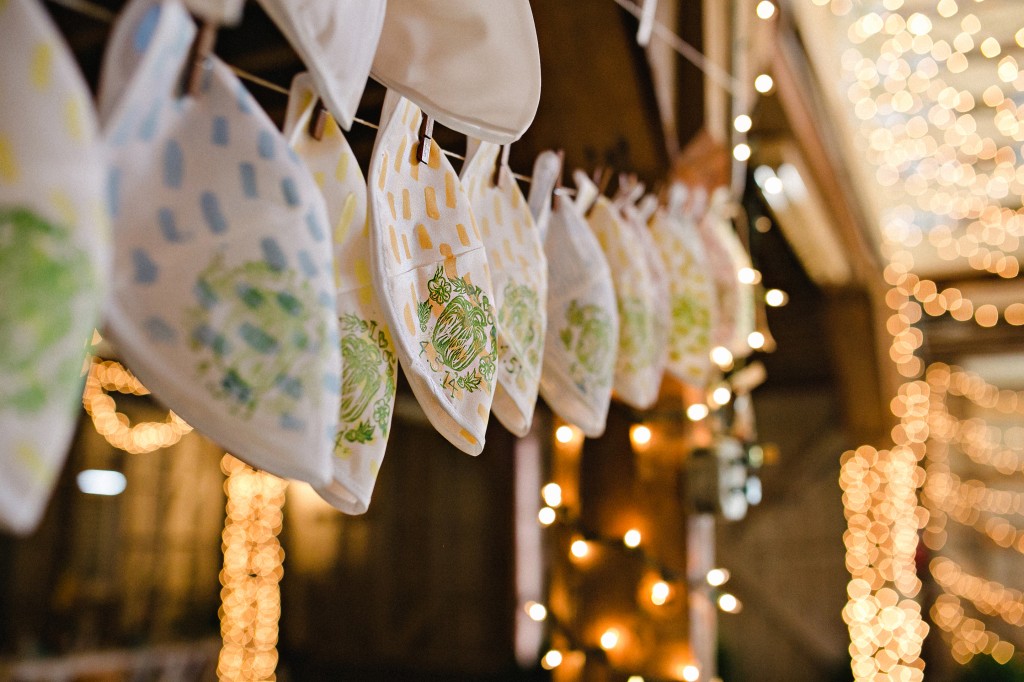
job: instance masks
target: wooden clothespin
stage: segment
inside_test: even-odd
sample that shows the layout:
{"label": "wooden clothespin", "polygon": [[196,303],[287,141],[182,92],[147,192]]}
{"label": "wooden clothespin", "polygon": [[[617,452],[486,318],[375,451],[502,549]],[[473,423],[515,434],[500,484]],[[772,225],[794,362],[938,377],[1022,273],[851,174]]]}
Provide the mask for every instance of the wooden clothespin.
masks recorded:
{"label": "wooden clothespin", "polygon": [[636,37],[638,44],[642,47],[647,47],[651,38],[655,21],[655,17],[657,5],[657,0],[643,0]]}
{"label": "wooden clothespin", "polygon": [[552,206],[554,210],[559,210],[561,205],[562,183],[562,173],[564,169],[564,158],[565,154],[563,149],[559,149],[557,153],[559,165],[554,188]]}
{"label": "wooden clothespin", "polygon": [[510,147],[511,146],[507,144],[501,146],[501,152],[498,158],[493,177],[493,185],[499,185],[501,174],[502,169],[508,167]]}
{"label": "wooden clothespin", "polygon": [[323,137],[329,114],[321,98],[317,98],[317,100],[309,121],[308,134],[319,142]]}
{"label": "wooden clothespin", "polygon": [[200,23],[199,30],[194,40],[185,74],[185,79],[183,85],[184,94],[194,97],[199,95],[206,67],[206,61],[213,50],[217,33],[217,24],[205,20]]}
{"label": "wooden clothespin", "polygon": [[418,159],[420,163],[428,163],[430,148],[432,141],[434,123],[434,119],[428,115],[424,115],[418,135],[419,146]]}

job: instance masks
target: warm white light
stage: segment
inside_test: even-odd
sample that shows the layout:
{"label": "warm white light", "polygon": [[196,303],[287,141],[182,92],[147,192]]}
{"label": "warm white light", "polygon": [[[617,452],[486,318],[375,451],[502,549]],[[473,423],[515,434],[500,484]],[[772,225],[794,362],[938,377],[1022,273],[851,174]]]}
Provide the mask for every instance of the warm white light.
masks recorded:
{"label": "warm white light", "polygon": [[545,620],[547,614],[547,610],[545,606],[536,602],[531,601],[526,604],[526,612],[531,619],[538,622]]}
{"label": "warm white light", "polygon": [[643,677],[638,675],[631,675],[627,680],[627,682],[645,682]]}
{"label": "warm white light", "polygon": [[706,580],[709,585],[716,587],[723,585],[729,580],[730,574],[728,570],[723,568],[714,568],[709,570],[706,576]]}
{"label": "warm white light", "polygon": [[122,473],[110,470],[87,469],[80,472],[76,478],[77,485],[80,491],[87,494],[106,496],[117,496],[126,489],[126,478]]}
{"label": "warm white light", "polygon": [[603,649],[610,650],[614,648],[618,645],[620,638],[620,634],[618,630],[614,628],[609,628],[600,636],[600,644]]}
{"label": "warm white light", "polygon": [[780,194],[783,190],[783,184],[781,179],[776,176],[771,176],[764,181],[764,190],[766,193],[775,195]]}
{"label": "warm white light", "polygon": [[551,482],[543,486],[541,490],[541,495],[546,504],[551,507],[556,508],[561,507],[563,500],[561,487],[556,483]]}
{"label": "warm white light", "polygon": [[740,602],[735,596],[729,593],[724,593],[719,596],[717,603],[720,609],[729,613],[737,613],[740,609]]}
{"label": "warm white light", "polygon": [[756,13],[758,17],[764,20],[768,20],[775,14],[776,8],[775,4],[769,0],[761,0],[756,7]]}
{"label": "warm white light", "polygon": [[687,407],[686,412],[688,419],[695,422],[703,419],[707,417],[709,413],[709,409],[707,405],[702,403],[696,403]]}
{"label": "warm white light", "polygon": [[574,435],[574,428],[568,425],[562,425],[557,428],[555,435],[557,441],[564,444],[570,443],[573,439]]}
{"label": "warm white light", "polygon": [[774,82],[771,76],[767,74],[760,74],[755,79],[754,84],[755,90],[760,93],[767,93],[774,87]]}
{"label": "warm white light", "polygon": [[752,121],[751,117],[745,114],[741,114],[734,119],[734,126],[735,130],[741,133],[747,133],[752,127]]}
{"label": "warm white light", "polygon": [[641,533],[635,529],[629,529],[624,535],[623,541],[625,545],[630,548],[635,548],[639,546],[641,542]]}
{"label": "warm white light", "polygon": [[716,405],[721,406],[727,405],[732,396],[731,390],[726,386],[719,386],[712,391],[712,400]]}
{"label": "warm white light", "polygon": [[721,368],[729,367],[733,362],[733,355],[728,349],[722,346],[716,346],[711,350],[710,355],[712,362]]}
{"label": "warm white light", "polygon": [[745,161],[749,159],[751,155],[751,148],[746,143],[740,143],[735,146],[733,150],[733,155],[736,160]]}
{"label": "warm white light", "polygon": [[685,665],[682,670],[682,678],[687,682],[697,682],[700,677],[700,671],[695,665]]}
{"label": "warm white light", "polygon": [[633,425],[630,431],[630,436],[634,445],[641,446],[649,444],[652,437],[652,433],[649,427],[643,424]]}
{"label": "warm white light", "polygon": [[737,272],[737,279],[743,284],[755,284],[761,280],[761,273],[756,269],[749,267],[742,267]]}
{"label": "warm white light", "polygon": [[556,511],[550,507],[545,506],[540,509],[538,513],[538,521],[545,526],[550,526],[556,519]]}
{"label": "warm white light", "polygon": [[780,307],[785,305],[788,301],[788,295],[782,290],[773,288],[765,292],[765,301],[768,306],[773,307]]}
{"label": "warm white light", "polygon": [[747,343],[750,348],[757,350],[763,348],[766,340],[764,334],[758,331],[754,331],[749,334],[747,338]]}
{"label": "warm white light", "polygon": [[670,586],[664,581],[657,581],[652,585],[650,598],[653,604],[659,606],[665,604],[670,594]]}
{"label": "warm white light", "polygon": [[932,22],[926,15],[919,13],[913,13],[907,20],[907,30],[912,34],[917,36],[924,35],[930,32],[932,28]]}
{"label": "warm white light", "polygon": [[563,657],[562,653],[556,649],[552,649],[547,652],[541,660],[541,664],[544,669],[551,670],[557,667],[562,663]]}
{"label": "warm white light", "polygon": [[585,540],[577,539],[571,545],[570,550],[572,555],[577,558],[583,558],[587,556],[590,550],[589,545]]}

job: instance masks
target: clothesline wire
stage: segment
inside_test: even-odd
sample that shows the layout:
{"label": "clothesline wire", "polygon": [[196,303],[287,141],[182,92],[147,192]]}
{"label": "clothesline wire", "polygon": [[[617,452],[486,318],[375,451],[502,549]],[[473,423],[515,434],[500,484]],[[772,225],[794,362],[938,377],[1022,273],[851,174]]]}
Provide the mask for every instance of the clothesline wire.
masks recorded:
{"label": "clothesline wire", "polygon": [[[728,72],[706,58],[699,50],[685,41],[662,23],[654,21],[653,32],[679,54],[728,91],[735,92],[740,85]],[[105,23],[111,24],[116,18],[116,13],[89,0],[48,0],[52,3]],[[232,65],[228,65],[234,74],[244,80],[286,96],[290,94],[288,89],[280,85]],[[629,0],[613,0],[616,4],[639,19],[642,13],[642,7]],[[353,117],[354,122],[372,129],[379,129],[379,125],[357,117]],[[533,182],[531,177],[508,170],[515,179],[528,183]],[[465,161],[465,156],[443,149],[443,153],[450,158]],[[574,195],[574,191],[569,188],[560,187],[556,193]]]}

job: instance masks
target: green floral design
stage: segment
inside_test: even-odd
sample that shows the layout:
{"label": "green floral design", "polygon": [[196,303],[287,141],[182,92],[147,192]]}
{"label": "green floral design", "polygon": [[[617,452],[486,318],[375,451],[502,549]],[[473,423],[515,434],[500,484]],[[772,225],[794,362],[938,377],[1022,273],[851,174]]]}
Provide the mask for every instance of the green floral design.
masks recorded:
{"label": "green floral design", "polygon": [[[95,282],[93,269],[87,255],[73,244],[68,228],[52,224],[27,209],[0,210],[0,321],[0,405],[9,406],[22,413],[39,413],[53,396],[74,393],[72,386],[79,380],[88,328],[77,329],[74,301],[82,293],[91,291]],[[65,338],[77,332],[82,334],[82,343],[61,348]]]}
{"label": "green floral design", "polygon": [[[436,272],[427,284],[428,299],[418,303],[417,310],[420,333],[429,334],[429,341],[421,341],[421,355],[425,355],[433,371],[443,375],[441,385],[454,399],[463,391],[471,393],[484,388],[490,391],[496,370],[497,329],[495,323],[493,306],[481,288],[469,283],[466,279],[447,276],[442,266],[438,266]],[[429,329],[431,319],[436,317],[433,327]]]}
{"label": "green floral design", "polygon": [[636,297],[620,297],[617,302],[620,321],[619,352],[618,358],[621,368],[626,371],[633,371],[650,365],[654,356],[654,346],[652,338],[653,327],[649,312],[642,300]]}
{"label": "green floral design", "polygon": [[522,370],[523,357],[527,366],[537,368],[541,364],[543,345],[543,332],[541,321],[539,298],[535,290],[526,285],[519,285],[509,281],[504,290],[504,300],[499,315],[499,324],[510,350],[503,359],[506,371],[515,376]]}
{"label": "green floral design", "polygon": [[199,304],[186,311],[186,324],[190,332],[190,344],[199,359],[197,370],[210,394],[227,403],[232,413],[248,419],[259,409],[277,413],[285,427],[301,428],[302,420],[298,410],[307,391],[315,405],[319,392],[321,359],[326,352],[326,327],[316,295],[309,283],[290,270],[276,268],[263,261],[252,261],[233,268],[226,268],[222,254],[218,254],[199,276],[193,290]]}
{"label": "green floral design", "polygon": [[345,314],[340,317],[341,343],[343,363],[341,405],[340,417],[341,423],[336,444],[337,448],[345,449],[343,441],[366,444],[375,440],[378,430],[382,439],[387,437],[391,421],[391,414],[396,388],[396,357],[391,340],[385,330],[375,320],[365,320],[353,314]]}
{"label": "green floral design", "polygon": [[612,324],[607,313],[600,306],[593,304],[581,304],[576,300],[572,300],[566,312],[566,325],[558,334],[564,348],[573,356],[569,368],[570,377],[582,391],[586,392],[607,386],[610,375],[609,371],[615,356],[612,344]]}

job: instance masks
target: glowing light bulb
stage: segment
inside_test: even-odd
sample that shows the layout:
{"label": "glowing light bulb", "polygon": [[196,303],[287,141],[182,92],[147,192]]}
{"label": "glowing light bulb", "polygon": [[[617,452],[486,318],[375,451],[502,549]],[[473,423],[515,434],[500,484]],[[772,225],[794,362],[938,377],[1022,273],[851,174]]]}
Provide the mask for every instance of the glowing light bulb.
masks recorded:
{"label": "glowing light bulb", "polygon": [[719,386],[712,391],[712,402],[719,406],[723,406],[729,403],[732,396],[731,390],[726,386]]}
{"label": "glowing light bulb", "polygon": [[788,295],[782,290],[773,288],[765,292],[765,301],[768,306],[773,307],[780,307],[785,305],[788,301]]}
{"label": "glowing light bulb", "polygon": [[703,419],[707,417],[709,413],[709,409],[706,404],[696,403],[687,407],[686,412],[688,419],[695,422]]}
{"label": "glowing light bulb", "polygon": [[760,19],[767,20],[774,16],[776,9],[775,4],[769,0],[761,0],[756,7],[756,14]]}
{"label": "glowing light bulb", "polygon": [[710,355],[712,362],[721,368],[726,368],[732,365],[733,361],[733,355],[728,349],[722,346],[716,346],[711,350]]}
{"label": "glowing light bulb", "polygon": [[745,161],[749,159],[751,155],[751,148],[745,143],[740,143],[735,146],[733,150],[733,155],[736,160],[741,161]]}
{"label": "glowing light bulb", "polygon": [[626,547],[635,548],[639,546],[641,542],[641,534],[639,530],[633,529],[629,529],[624,535],[623,541]]}
{"label": "glowing light bulb", "polygon": [[745,114],[741,114],[734,119],[734,128],[737,132],[744,133],[748,132],[752,127],[752,121],[751,117]]}
{"label": "glowing light bulb", "polygon": [[556,519],[557,514],[556,514],[555,510],[550,507],[545,506],[540,509],[538,513],[538,521],[544,526],[550,526]]}
{"label": "glowing light bulb", "polygon": [[764,334],[758,331],[754,331],[749,334],[747,338],[747,343],[750,348],[757,350],[763,348],[766,340]]}
{"label": "glowing light bulb", "polygon": [[907,30],[912,34],[916,36],[924,35],[930,32],[932,28],[932,22],[926,15],[919,13],[913,13],[907,20]]}
{"label": "glowing light bulb", "polygon": [[80,491],[86,494],[105,496],[117,496],[125,490],[127,482],[125,477],[122,473],[110,470],[92,469],[87,469],[80,472],[76,477],[76,482]]}
{"label": "glowing light bulb", "polygon": [[546,504],[551,507],[556,508],[561,507],[563,500],[561,487],[556,483],[551,482],[543,486],[541,490],[541,495]]}
{"label": "glowing light bulb", "polygon": [[643,677],[638,675],[631,675],[627,680],[627,682],[645,682]]}
{"label": "glowing light bulb", "polygon": [[742,267],[737,272],[737,277],[740,282],[744,284],[755,284],[761,280],[761,273],[756,269],[749,267]]}
{"label": "glowing light bulb", "polygon": [[571,544],[570,551],[573,556],[580,559],[584,558],[589,554],[590,550],[589,544],[586,540],[578,539]]}
{"label": "glowing light bulb", "polygon": [[783,190],[783,184],[781,179],[776,176],[773,176],[766,179],[764,183],[764,190],[766,193],[775,195],[780,194]]}
{"label": "glowing light bulb", "polygon": [[650,598],[652,603],[657,606],[664,605],[667,601],[670,594],[670,587],[666,581],[657,581],[652,585]]}
{"label": "glowing light bulb", "polygon": [[714,568],[709,570],[706,576],[706,580],[709,585],[716,587],[723,585],[729,580],[730,574],[728,570],[723,568]]}
{"label": "glowing light bulb", "polygon": [[547,615],[547,610],[545,606],[536,602],[531,601],[526,603],[526,612],[531,619],[538,622],[544,621]]}
{"label": "glowing light bulb", "polygon": [[699,668],[691,664],[683,667],[681,674],[682,678],[687,682],[697,682],[700,677],[700,673]]}
{"label": "glowing light bulb", "polygon": [[717,602],[720,609],[728,613],[737,613],[740,609],[740,602],[735,596],[729,593],[723,593],[718,598]]}
{"label": "glowing light bulb", "polygon": [[600,636],[600,646],[606,651],[614,648],[619,644],[620,638],[620,632],[615,628],[609,628]]}
{"label": "glowing light bulb", "polygon": [[754,85],[756,91],[763,94],[767,93],[773,89],[774,82],[771,76],[767,74],[760,74],[755,78]]}
{"label": "glowing light bulb", "polygon": [[570,443],[573,439],[575,434],[572,426],[565,425],[557,427],[555,435],[557,442],[565,444]]}
{"label": "glowing light bulb", "polygon": [[547,670],[551,670],[558,667],[563,662],[563,656],[561,652],[556,649],[552,649],[547,652],[542,659],[541,662],[542,667]]}
{"label": "glowing light bulb", "polygon": [[651,442],[652,434],[651,429],[647,426],[642,424],[632,425],[630,432],[630,437],[631,441],[634,446],[642,447],[647,445]]}

